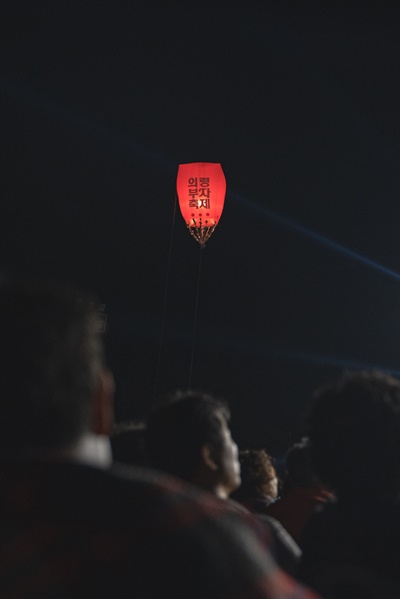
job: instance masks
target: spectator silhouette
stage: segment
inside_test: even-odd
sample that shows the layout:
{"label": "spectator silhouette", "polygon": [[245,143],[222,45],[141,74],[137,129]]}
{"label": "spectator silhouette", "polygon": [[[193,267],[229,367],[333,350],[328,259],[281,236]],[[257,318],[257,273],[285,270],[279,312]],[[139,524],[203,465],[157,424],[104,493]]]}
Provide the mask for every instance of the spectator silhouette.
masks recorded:
{"label": "spectator silhouette", "polygon": [[337,503],[325,505],[322,510],[313,515],[303,537],[303,561],[301,567],[301,577],[329,599],[368,597],[400,597],[400,516],[399,493],[400,471],[400,381],[378,372],[361,372],[345,375],[337,382],[317,391],[310,413],[309,430],[311,457],[315,471],[337,494]]}
{"label": "spectator silhouette", "polygon": [[[156,407],[149,416],[147,423],[146,445],[150,464],[154,467],[179,477],[214,494],[225,501],[239,487],[241,479],[237,445],[232,439],[229,427],[230,412],[226,402],[203,392],[178,392],[168,397]],[[277,521],[267,516],[259,517],[273,538],[274,555],[280,566],[293,575],[296,572],[301,553],[298,546]],[[236,501],[228,500],[231,509],[243,513],[246,509]]]}
{"label": "spectator silhouette", "polygon": [[266,508],[266,513],[277,519],[289,533],[297,543],[301,544],[301,537],[304,529],[311,515],[316,507],[333,500],[334,496],[319,480],[311,466],[309,442],[306,437],[301,441],[293,445],[289,450],[286,457],[286,473],[284,484],[283,496]]}
{"label": "spectator silhouette", "polygon": [[3,283],[0,287],[0,577],[2,599],[114,598],[165,599],[238,597],[278,599],[311,598],[311,594],[278,569],[268,550],[263,532],[254,521],[226,510],[223,502],[184,486],[178,481],[150,471],[110,467],[109,435],[112,424],[113,376],[105,369],[101,337],[96,329],[96,313],[92,299],[82,292],[60,285]]}
{"label": "spectator silhouette", "polygon": [[241,468],[241,485],[233,495],[233,498],[241,503],[252,511],[266,513],[266,508],[275,501],[278,496],[278,479],[272,458],[264,449],[258,450],[253,449],[240,451],[239,457]]}
{"label": "spectator silhouette", "polygon": [[152,466],[181,478],[214,494],[225,500],[240,484],[240,467],[237,444],[232,439],[229,427],[230,411],[226,402],[203,392],[184,392],[178,391],[161,401],[150,414],[147,421],[146,445],[149,461]]}

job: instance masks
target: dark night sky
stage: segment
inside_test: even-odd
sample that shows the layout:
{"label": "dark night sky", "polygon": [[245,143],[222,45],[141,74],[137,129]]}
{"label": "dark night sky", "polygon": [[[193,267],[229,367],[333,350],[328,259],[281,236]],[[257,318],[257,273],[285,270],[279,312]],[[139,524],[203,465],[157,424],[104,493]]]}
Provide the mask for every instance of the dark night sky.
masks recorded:
{"label": "dark night sky", "polygon": [[[1,269],[5,272],[69,279],[92,289],[106,305],[108,324],[106,336],[109,359],[117,381],[116,418],[143,416],[152,400],[159,354],[158,393],[188,386],[200,248],[188,233],[178,211],[173,222],[177,164],[196,161],[221,162],[227,179],[227,196],[222,220],[202,255],[202,261],[192,384],[228,398],[233,409],[233,429],[242,445],[254,444],[280,452],[301,430],[302,415],[312,389],[349,367],[382,367],[400,376],[400,213],[399,190],[400,11],[398,2],[340,1],[154,2],[44,0],[33,1],[3,0],[1,7],[2,34]],[[163,308],[169,254],[170,261],[165,318]],[[164,322],[162,353],[158,347]]]}

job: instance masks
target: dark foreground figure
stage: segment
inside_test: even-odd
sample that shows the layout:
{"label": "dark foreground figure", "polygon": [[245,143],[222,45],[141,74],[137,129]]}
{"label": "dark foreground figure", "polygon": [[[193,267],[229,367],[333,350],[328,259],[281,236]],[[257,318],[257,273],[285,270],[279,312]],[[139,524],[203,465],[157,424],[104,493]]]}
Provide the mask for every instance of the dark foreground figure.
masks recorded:
{"label": "dark foreground figure", "polygon": [[[200,391],[178,391],[161,400],[155,405],[147,420],[146,447],[148,461],[153,467],[184,480],[213,494],[226,502],[226,508],[244,514],[250,514],[249,510],[242,505],[230,499],[232,492],[239,487],[241,480],[240,465],[237,446],[231,435],[229,424],[230,410],[226,401]],[[301,553],[300,548],[277,521],[264,515],[254,515],[266,529],[266,534],[271,536],[270,550],[279,566],[293,576],[297,571]]]}
{"label": "dark foreground figure", "polygon": [[0,599],[81,599],[85,598],[186,599],[253,599],[312,599],[314,595],[301,587],[277,567],[268,550],[269,540],[255,522],[226,508],[224,501],[149,470],[112,468],[108,437],[112,424],[113,381],[104,365],[102,343],[96,328],[96,312],[91,299],[73,289],[49,285],[19,285],[3,284],[0,293]]}
{"label": "dark foreground figure", "polygon": [[341,380],[318,391],[311,411],[309,432],[312,463],[318,476],[335,491],[337,502],[325,504],[311,519],[302,538],[303,544],[302,578],[318,590],[328,599],[399,599],[400,593],[400,381],[380,373],[361,372],[344,376]]}

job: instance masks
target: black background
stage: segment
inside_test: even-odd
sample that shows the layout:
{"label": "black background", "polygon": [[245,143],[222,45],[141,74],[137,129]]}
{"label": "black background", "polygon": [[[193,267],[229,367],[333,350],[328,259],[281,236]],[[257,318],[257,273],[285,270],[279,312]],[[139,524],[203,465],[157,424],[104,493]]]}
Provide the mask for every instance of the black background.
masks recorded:
{"label": "black background", "polygon": [[[301,433],[304,410],[313,389],[346,369],[379,367],[400,375],[399,49],[399,2],[264,1],[230,2],[19,1],[2,1],[2,21],[1,271],[72,280],[94,291],[107,308],[107,354],[117,382],[116,419],[143,417],[155,395],[190,384],[228,398],[233,412],[233,429],[241,446],[264,446],[278,454]],[[178,208],[174,217],[176,173],[179,163],[197,161],[221,162],[227,179],[227,197],[221,222],[202,253],[195,340],[193,336],[200,249],[188,233]]]}

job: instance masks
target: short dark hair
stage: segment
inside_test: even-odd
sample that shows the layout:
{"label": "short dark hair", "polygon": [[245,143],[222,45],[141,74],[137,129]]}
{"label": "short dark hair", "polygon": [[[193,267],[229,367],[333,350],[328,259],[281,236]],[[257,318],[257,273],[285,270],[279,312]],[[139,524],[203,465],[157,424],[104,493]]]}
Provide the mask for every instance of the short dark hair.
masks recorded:
{"label": "short dark hair", "polygon": [[221,417],[228,422],[230,417],[230,412],[227,404],[224,400],[216,398],[209,394],[197,391],[178,391],[165,398],[154,407],[147,420],[146,449],[150,463],[153,467],[190,481],[200,463],[201,457],[200,449],[203,445],[209,443],[218,446],[222,443],[222,424]]}
{"label": "short dark hair", "polygon": [[98,379],[98,374],[103,362],[103,350],[97,323],[96,302],[90,295],[67,284],[32,281],[1,281],[0,288],[0,446],[4,451],[20,448],[59,449],[73,442],[88,425],[90,399]]}
{"label": "short dark hair", "polygon": [[366,493],[371,496],[397,493],[400,480],[400,381],[381,372],[360,372],[346,374],[338,381],[316,391],[309,418],[309,435],[311,446],[311,457],[316,473],[339,494],[355,494]]}

